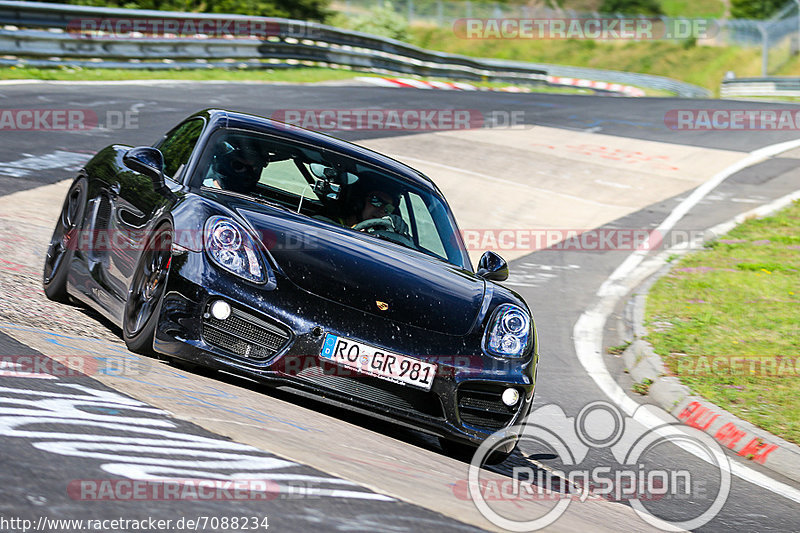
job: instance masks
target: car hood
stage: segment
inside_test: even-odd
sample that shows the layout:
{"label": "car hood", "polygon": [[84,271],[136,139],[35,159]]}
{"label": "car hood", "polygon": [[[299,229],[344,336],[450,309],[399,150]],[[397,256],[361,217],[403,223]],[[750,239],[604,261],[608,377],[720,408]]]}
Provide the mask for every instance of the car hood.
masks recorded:
{"label": "car hood", "polygon": [[470,331],[480,312],[486,288],[484,280],[469,272],[442,261],[371,236],[291,213],[281,211],[265,213],[239,208],[238,213],[249,222],[283,273],[295,284],[307,292],[368,313],[378,317],[452,335],[464,335]]}

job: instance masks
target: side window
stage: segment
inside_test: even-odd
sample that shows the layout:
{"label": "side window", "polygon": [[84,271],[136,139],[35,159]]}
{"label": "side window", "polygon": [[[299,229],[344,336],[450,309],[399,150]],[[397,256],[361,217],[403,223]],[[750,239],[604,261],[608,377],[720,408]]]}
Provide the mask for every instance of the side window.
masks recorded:
{"label": "side window", "polygon": [[165,162],[165,175],[174,179],[180,168],[186,164],[202,131],[204,123],[202,119],[194,119],[182,124],[167,134],[163,140],[158,146],[163,154]]}
{"label": "side window", "polygon": [[424,248],[443,258],[448,257],[441,240],[440,236],[428,207],[420,196],[412,192],[409,194],[411,201],[411,205],[416,223],[418,234],[419,244]]}

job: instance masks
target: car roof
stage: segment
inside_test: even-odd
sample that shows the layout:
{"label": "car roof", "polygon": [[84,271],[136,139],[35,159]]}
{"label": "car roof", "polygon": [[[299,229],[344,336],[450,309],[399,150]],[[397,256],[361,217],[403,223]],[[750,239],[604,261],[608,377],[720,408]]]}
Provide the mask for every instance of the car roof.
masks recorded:
{"label": "car roof", "polygon": [[220,109],[207,109],[197,113],[189,118],[203,117],[207,120],[212,130],[219,128],[236,128],[261,132],[309,144],[341,153],[373,164],[390,171],[412,182],[419,187],[443,196],[432,180],[420,172],[394,159],[363,147],[328,135],[278,121],[250,114]]}

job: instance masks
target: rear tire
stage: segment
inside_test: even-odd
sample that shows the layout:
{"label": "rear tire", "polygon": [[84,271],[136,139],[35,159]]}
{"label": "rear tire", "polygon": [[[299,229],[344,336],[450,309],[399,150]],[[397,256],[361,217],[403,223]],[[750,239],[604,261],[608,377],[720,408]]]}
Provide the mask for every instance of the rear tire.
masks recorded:
{"label": "rear tire", "polygon": [[70,188],[64,201],[61,212],[55,226],[46,255],[43,271],[43,290],[48,299],[63,303],[68,303],[67,282],[70,266],[78,238],[78,229],[82,223],[86,205],[87,189],[87,180],[79,177]]}
{"label": "rear tire", "polygon": [[171,256],[172,228],[168,222],[158,227],[147,242],[138,262],[130,286],[123,316],[123,338],[130,351],[146,355],[156,355],[153,349],[153,343],[161,306],[161,301],[166,285]]}

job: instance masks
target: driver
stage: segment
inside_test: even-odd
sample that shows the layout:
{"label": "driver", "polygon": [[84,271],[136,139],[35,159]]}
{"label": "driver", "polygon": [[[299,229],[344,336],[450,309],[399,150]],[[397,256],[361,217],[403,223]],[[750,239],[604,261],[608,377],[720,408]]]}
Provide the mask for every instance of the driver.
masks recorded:
{"label": "driver", "polygon": [[203,182],[204,186],[218,188],[240,193],[248,193],[254,191],[264,169],[268,163],[267,158],[253,146],[243,141],[224,141],[220,146],[214,156],[207,175]]}
{"label": "driver", "polygon": [[378,190],[373,190],[366,193],[360,205],[360,209],[348,217],[342,218],[342,224],[363,231],[372,226],[363,224],[369,221],[383,220],[387,222],[384,226],[388,229],[389,225],[395,233],[404,235],[408,234],[408,226],[397,213],[399,201],[397,197],[395,197],[384,191]]}

